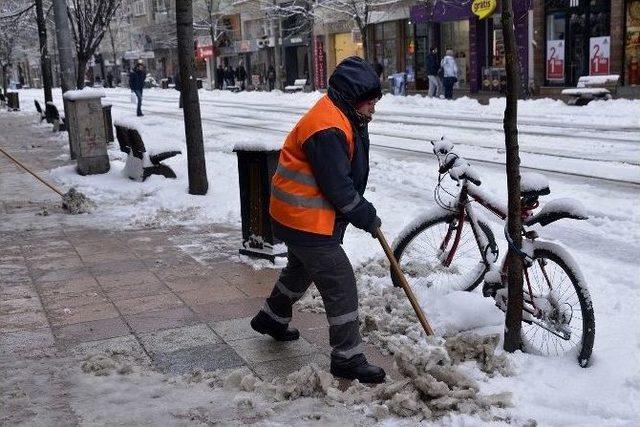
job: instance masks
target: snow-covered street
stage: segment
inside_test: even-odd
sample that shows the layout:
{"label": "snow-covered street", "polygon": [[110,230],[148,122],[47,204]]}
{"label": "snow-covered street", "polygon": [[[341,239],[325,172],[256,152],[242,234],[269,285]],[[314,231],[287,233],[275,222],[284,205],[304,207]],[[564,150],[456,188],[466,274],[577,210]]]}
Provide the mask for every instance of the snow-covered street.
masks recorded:
{"label": "snow-covered street", "polygon": [[[482,394],[513,392],[513,407],[506,409],[517,425],[534,418],[541,426],[639,426],[640,420],[640,101],[619,99],[576,107],[543,98],[519,103],[521,161],[524,172],[541,172],[549,178],[551,194],[542,198],[541,203],[557,198],[576,198],[584,204],[590,217],[584,221],[563,220],[536,230],[545,238],[561,242],[574,256],[587,280],[595,311],[596,333],[592,361],[587,369],[579,367],[573,355],[555,358],[519,353],[508,355],[516,374],[487,376],[469,361],[463,370],[479,382]],[[220,225],[240,230],[237,160],[233,148],[237,142],[278,146],[298,119],[322,94],[316,93],[242,92],[199,91],[209,187],[207,196],[187,195],[187,163],[183,120],[176,90],[144,90],[142,118],[135,119],[135,106],[130,101],[127,89],[107,89],[103,103],[111,103],[114,121],[136,121],[148,151],[182,150],[182,155],[166,160],[179,177],[173,181],[155,175],[140,184],[122,176],[126,155],[119,151],[117,142],[109,146],[111,170],[104,175],[79,176],[72,164],[50,170],[50,177],[62,188],[74,186],[98,204],[93,214],[59,219],[69,225],[87,224],[102,229]],[[383,230],[391,241],[416,217],[435,206],[433,191],[438,178],[438,164],[428,141],[444,137],[453,142],[457,153],[469,160],[482,179],[482,188],[506,202],[502,121],[505,99],[493,99],[487,106],[467,98],[450,101],[415,96],[395,97],[384,95],[371,124],[371,171],[366,197],[377,207]],[[428,288],[417,296],[437,333],[451,335],[463,331],[503,334],[504,315],[480,291],[440,293]],[[376,239],[350,226],[343,245],[357,271],[384,257]],[[0,223],[0,232],[47,227],[46,223],[23,216]],[[43,100],[41,90],[20,90],[21,114],[33,113],[33,127],[38,126],[33,99]],[[360,289],[361,298],[377,294],[392,281],[386,276],[367,281]],[[490,421],[469,417],[454,417],[435,422],[444,425],[492,425]],[[57,144],[60,159],[68,160],[67,134],[58,134],[40,144]],[[503,237],[502,223],[487,211],[482,212],[498,238]],[[205,240],[184,246],[194,256],[208,251]],[[506,252],[506,243],[500,239],[500,253]],[[254,268],[270,268],[264,263],[253,263]],[[61,102],[60,92],[54,90],[54,100]],[[332,411],[317,403],[316,411]],[[390,417],[384,425],[391,425],[398,420]]]}

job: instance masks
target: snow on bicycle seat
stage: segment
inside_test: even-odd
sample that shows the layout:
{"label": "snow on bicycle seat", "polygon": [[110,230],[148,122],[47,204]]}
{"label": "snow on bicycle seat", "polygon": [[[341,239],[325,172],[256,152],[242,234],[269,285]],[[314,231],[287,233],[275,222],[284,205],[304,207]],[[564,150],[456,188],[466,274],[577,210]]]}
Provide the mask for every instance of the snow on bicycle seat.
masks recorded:
{"label": "snow on bicycle seat", "polygon": [[548,179],[544,175],[537,173],[522,173],[520,182],[521,192],[521,197],[535,197],[550,194],[550,191]]}

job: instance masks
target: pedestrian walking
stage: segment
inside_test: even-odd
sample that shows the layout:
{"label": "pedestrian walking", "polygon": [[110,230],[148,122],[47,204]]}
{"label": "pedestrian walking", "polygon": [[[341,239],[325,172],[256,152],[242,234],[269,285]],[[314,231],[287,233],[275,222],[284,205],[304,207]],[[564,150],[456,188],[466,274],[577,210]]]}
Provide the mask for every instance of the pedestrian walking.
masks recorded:
{"label": "pedestrian walking", "polygon": [[246,70],[242,64],[242,63],[237,67],[236,71],[236,75],[238,82],[241,91],[245,90],[245,83],[247,76]]}
{"label": "pedestrian walking", "polygon": [[216,69],[215,80],[216,78],[216,87],[219,91],[223,89],[224,81],[224,70],[221,64]]}
{"label": "pedestrian walking", "polygon": [[444,95],[446,99],[453,99],[453,85],[457,82],[458,78],[458,69],[456,61],[453,55],[453,51],[449,49],[445,52],[447,53],[440,63],[443,73]]}
{"label": "pedestrian walking", "polygon": [[439,81],[438,72],[440,68],[440,62],[438,58],[437,51],[437,47],[432,47],[429,53],[426,58],[426,64],[429,87],[428,88],[428,96],[430,97],[437,96],[439,91]]}
{"label": "pedestrian walking", "polygon": [[141,62],[135,65],[133,72],[132,70],[129,75],[129,85],[132,92],[136,95],[137,99],[137,116],[144,116],[141,109],[142,101],[142,95],[146,74],[144,65]]}
{"label": "pedestrian walking", "polygon": [[279,341],[291,341],[299,338],[299,330],[288,326],[292,316],[292,305],[302,297],[313,281],[322,296],[329,325],[330,344],[332,348],[330,370],[333,375],[366,383],[378,383],[384,380],[385,370],[368,363],[362,351],[359,327],[358,302],[355,276],[350,262],[341,245],[346,228],[349,223],[373,235],[382,223],[373,205],[363,197],[369,174],[369,140],[368,125],[375,110],[375,104],[382,95],[380,82],[372,66],[361,58],[353,56],[340,63],[330,78],[328,92],[300,120],[285,140],[279,159],[279,165],[273,178],[270,205],[274,234],[287,244],[288,261],[263,307],[251,321],[252,328]]}
{"label": "pedestrian walking", "polygon": [[267,73],[267,78],[269,91],[270,91],[274,90],[276,78],[276,74],[275,69],[273,65],[269,65],[269,67]]}
{"label": "pedestrian walking", "polygon": [[113,75],[111,71],[109,71],[106,76],[107,87],[112,88],[113,88]]}

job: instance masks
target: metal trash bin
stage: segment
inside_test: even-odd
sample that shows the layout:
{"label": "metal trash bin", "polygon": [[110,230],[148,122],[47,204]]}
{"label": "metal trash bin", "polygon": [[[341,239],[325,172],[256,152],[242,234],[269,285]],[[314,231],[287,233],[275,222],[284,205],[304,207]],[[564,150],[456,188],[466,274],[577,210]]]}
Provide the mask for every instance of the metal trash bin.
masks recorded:
{"label": "metal trash bin", "polygon": [[81,175],[100,174],[108,172],[110,168],[105,131],[104,114],[100,99],[105,96],[103,90],[86,88],[82,90],[74,90],[65,92],[63,96],[66,105],[68,129],[71,153],[77,158],[77,172]]}
{"label": "metal trash bin", "polygon": [[237,153],[242,227],[242,247],[238,252],[251,257],[267,259],[274,262],[276,257],[286,257],[286,248],[282,242],[274,237],[269,212],[269,205],[271,185],[271,180],[278,165],[279,150],[253,149],[240,146],[236,146],[233,151]]}
{"label": "metal trash bin", "polygon": [[114,136],[111,110],[112,106],[111,104],[104,104],[102,106],[104,121],[105,129],[106,143],[114,142]]}
{"label": "metal trash bin", "polygon": [[6,94],[7,100],[7,105],[9,109],[13,111],[17,111],[20,110],[19,95],[19,93],[14,91],[10,92],[8,90]]}

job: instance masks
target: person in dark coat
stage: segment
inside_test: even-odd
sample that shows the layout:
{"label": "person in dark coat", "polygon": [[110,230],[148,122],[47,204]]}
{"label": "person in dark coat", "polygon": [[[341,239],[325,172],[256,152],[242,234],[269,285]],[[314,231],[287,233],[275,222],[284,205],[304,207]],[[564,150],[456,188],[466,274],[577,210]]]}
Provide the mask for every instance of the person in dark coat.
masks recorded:
{"label": "person in dark coat", "polygon": [[373,67],[379,79],[381,78],[384,71],[384,66],[375,58],[373,63]]}
{"label": "person in dark coat", "polygon": [[183,108],[183,100],[182,87],[180,77],[180,73],[179,71],[175,73],[173,77],[174,85],[175,90],[179,91],[180,95],[179,96],[179,108]]}
{"label": "person in dark coat", "polygon": [[273,65],[269,65],[269,67],[267,73],[267,79],[269,91],[271,91],[275,88],[276,74],[275,69]]}
{"label": "person in dark coat", "polygon": [[106,76],[107,87],[112,88],[113,88],[113,74],[109,71]]}
{"label": "person in dark coat", "polygon": [[431,97],[436,96],[440,92],[439,87],[440,83],[438,74],[440,67],[440,61],[437,54],[437,47],[432,47],[429,53],[426,58],[426,64],[429,87],[428,88],[428,96]]}
{"label": "person in dark coat", "polygon": [[225,74],[222,65],[218,65],[215,76],[216,80],[216,87],[218,90],[222,90],[224,85],[224,76]]}
{"label": "person in dark coat", "polygon": [[225,79],[227,86],[235,86],[235,72],[232,66],[227,65],[227,66],[224,73]]}
{"label": "person in dark coat", "polygon": [[137,116],[143,116],[141,109],[142,99],[142,95],[146,74],[143,64],[139,63],[134,67],[134,69],[129,75],[129,85],[131,90],[137,97]]}
{"label": "person in dark coat", "polygon": [[330,371],[335,376],[370,383],[384,382],[385,374],[383,369],[369,363],[363,354],[359,326],[356,280],[351,264],[341,245],[347,226],[351,224],[375,236],[381,224],[375,208],[364,196],[369,174],[369,140],[368,125],[375,111],[375,105],[382,95],[380,81],[371,65],[361,58],[353,56],[340,63],[330,78],[328,92],[300,120],[287,138],[280,153],[279,164],[273,179],[270,206],[274,234],[288,245],[288,261],[263,307],[250,323],[253,329],[283,342],[299,339],[299,331],[289,326],[292,316],[292,305],[302,297],[313,281],[323,299],[329,325],[329,341],[332,348]]}
{"label": "person in dark coat", "polygon": [[240,86],[240,90],[244,90],[245,88],[245,82],[247,77],[247,73],[243,65],[241,64],[237,67],[236,71],[236,75],[238,82]]}

